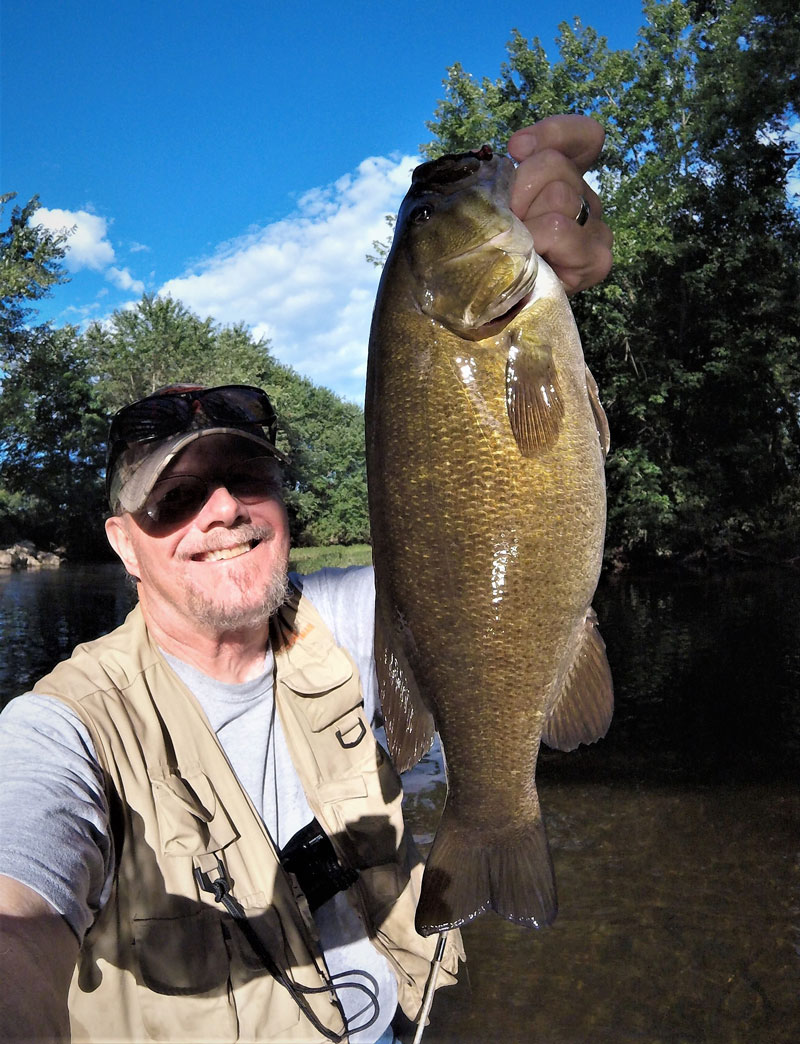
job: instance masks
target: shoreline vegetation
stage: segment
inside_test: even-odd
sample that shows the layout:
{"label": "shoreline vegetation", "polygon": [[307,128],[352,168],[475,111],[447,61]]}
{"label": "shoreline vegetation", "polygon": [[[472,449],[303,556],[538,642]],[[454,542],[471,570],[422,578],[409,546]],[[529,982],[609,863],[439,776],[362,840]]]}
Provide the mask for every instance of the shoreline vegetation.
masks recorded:
{"label": "shoreline vegetation", "polygon": [[[632,560],[607,552],[603,573],[610,577],[634,576],[638,577],[666,573],[681,574],[718,574],[755,568],[777,568],[783,570],[800,570],[800,554],[791,552],[797,549],[752,546],[748,549],[727,547],[715,552],[699,550],[693,554],[650,556]],[[294,547],[290,551],[289,570],[302,574],[309,574],[324,568],[343,568],[372,564],[372,547],[367,543]],[[61,549],[50,551],[38,550],[32,541],[20,540],[0,548],[0,574],[14,571],[58,568],[65,564],[78,567],[85,562],[94,562],[100,559],[73,559]],[[101,560],[112,560],[109,555]]]}

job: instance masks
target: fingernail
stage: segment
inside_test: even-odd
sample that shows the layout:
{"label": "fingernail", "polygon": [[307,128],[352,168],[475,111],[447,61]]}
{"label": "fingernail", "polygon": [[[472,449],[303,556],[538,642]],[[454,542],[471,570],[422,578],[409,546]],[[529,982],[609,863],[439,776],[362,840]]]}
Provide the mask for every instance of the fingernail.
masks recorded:
{"label": "fingernail", "polygon": [[524,129],[517,132],[512,136],[515,152],[521,152],[526,156],[532,154],[537,149],[537,133],[533,130]]}

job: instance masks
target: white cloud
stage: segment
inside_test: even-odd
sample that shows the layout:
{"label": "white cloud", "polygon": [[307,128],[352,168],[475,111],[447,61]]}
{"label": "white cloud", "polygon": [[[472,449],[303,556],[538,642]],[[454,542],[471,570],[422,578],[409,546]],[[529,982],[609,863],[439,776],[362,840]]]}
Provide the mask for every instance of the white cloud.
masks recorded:
{"label": "white cloud", "polygon": [[371,157],[329,186],[312,189],[301,197],[294,215],[221,245],[213,256],[179,278],[167,282],[159,292],[181,300],[194,311],[223,323],[246,322],[257,336],[270,337],[273,354],[310,378],[356,400],[362,398],[370,319],[380,271],[365,259],[375,240],[389,237],[385,215],[396,211],[409,183],[410,171],[420,160],[407,156],[400,158]]}
{"label": "white cloud", "polygon": [[127,291],[129,290],[141,294],[145,288],[145,284],[140,280],[135,279],[127,268],[122,269],[112,266],[106,273],[106,278],[113,283],[120,289]]}
{"label": "white cloud", "polygon": [[70,232],[66,244],[65,265],[70,272],[76,272],[86,267],[99,272],[115,261],[115,250],[107,237],[108,223],[106,219],[83,210],[72,211],[63,209],[50,209],[41,207],[35,211],[31,221],[32,225],[42,226],[54,232],[65,231]]}

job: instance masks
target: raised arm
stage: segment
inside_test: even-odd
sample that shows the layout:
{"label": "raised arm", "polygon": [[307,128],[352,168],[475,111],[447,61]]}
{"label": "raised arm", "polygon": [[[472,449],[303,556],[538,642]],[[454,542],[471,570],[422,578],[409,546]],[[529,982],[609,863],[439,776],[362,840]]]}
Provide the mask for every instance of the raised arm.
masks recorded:
{"label": "raised arm", "polygon": [[77,938],[62,917],[35,891],[11,878],[0,875],[0,1026],[0,1041],[68,1041],[70,1037],[67,1003],[68,989],[79,950]]}

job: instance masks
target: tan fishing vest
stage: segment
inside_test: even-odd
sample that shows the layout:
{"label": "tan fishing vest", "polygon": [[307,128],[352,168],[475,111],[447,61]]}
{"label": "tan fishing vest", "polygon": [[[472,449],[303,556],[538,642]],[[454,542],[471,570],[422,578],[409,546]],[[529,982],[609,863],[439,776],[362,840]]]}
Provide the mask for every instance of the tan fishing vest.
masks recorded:
{"label": "tan fishing vest", "polygon": [[[69,1004],[73,1041],[321,1041],[327,1039],[263,964],[235,918],[198,885],[197,872],[212,883],[222,872],[232,884],[230,893],[281,972],[296,985],[320,990],[303,996],[320,1023],[338,1034],[344,1031],[307,906],[292,876],[284,873],[268,833],[229,764],[199,704],[161,656],[137,606],[119,629],[77,650],[34,688],[66,702],[88,727],[104,774],[111,814],[116,864],[112,895],[86,935],[71,986]],[[412,841],[403,828],[400,781],[365,719],[358,672],[350,656],[337,645],[313,606],[296,591],[273,620],[272,641],[276,664],[276,700],[291,755],[314,813],[330,837],[343,864],[360,869],[359,880],[346,893],[363,917],[373,943],[395,969],[401,1007],[412,1020],[419,1011],[436,939],[417,936],[413,924],[422,867]],[[462,944],[453,932],[439,983],[452,982]]]}

